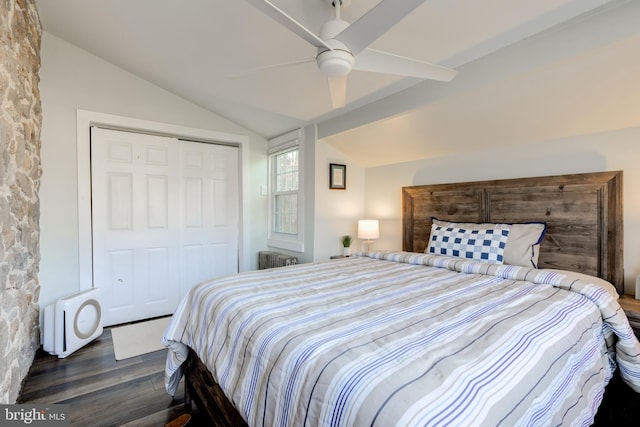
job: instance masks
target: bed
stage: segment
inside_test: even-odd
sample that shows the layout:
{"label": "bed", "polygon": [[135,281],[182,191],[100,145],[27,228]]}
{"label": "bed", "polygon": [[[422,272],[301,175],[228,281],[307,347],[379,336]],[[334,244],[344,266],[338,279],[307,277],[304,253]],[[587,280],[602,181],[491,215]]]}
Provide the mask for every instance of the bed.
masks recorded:
{"label": "bed", "polygon": [[[551,177],[407,187],[403,188],[403,251],[362,253],[350,258],[240,274],[200,283],[182,300],[162,338],[170,350],[167,357],[166,390],[172,395],[184,373],[189,394],[217,425],[345,425],[587,425],[592,422],[606,386],[617,368],[630,387],[640,391],[640,346],[616,300],[623,289],[622,254],[622,172],[609,172]],[[484,241],[492,240],[490,249],[453,257],[445,241],[462,231],[467,243],[481,234]],[[504,260],[512,255],[517,230],[541,229],[545,239],[530,239],[516,265]]]}

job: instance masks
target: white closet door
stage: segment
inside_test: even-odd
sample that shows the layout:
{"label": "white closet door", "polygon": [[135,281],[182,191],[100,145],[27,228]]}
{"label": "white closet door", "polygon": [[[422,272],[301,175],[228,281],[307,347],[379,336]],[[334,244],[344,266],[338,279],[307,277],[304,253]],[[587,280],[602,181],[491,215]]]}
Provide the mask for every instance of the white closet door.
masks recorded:
{"label": "white closet door", "polygon": [[177,203],[179,187],[177,178],[179,170],[177,141],[171,138],[101,129],[92,128],[91,141],[93,249],[94,287],[102,289],[104,325],[112,325],[172,313],[177,304],[179,296],[179,216]]}
{"label": "white closet door", "polygon": [[173,313],[180,299],[195,284],[206,279],[238,272],[239,208],[239,161],[237,147],[182,141],[173,138],[93,128],[91,134],[92,207],[94,286],[102,289],[104,321],[105,326],[138,320]]}
{"label": "white closet door", "polygon": [[234,147],[185,141],[180,141],[179,147],[180,155],[180,203],[181,275],[181,293],[182,297],[193,285],[210,278],[238,272],[239,209],[238,156],[238,149]]}

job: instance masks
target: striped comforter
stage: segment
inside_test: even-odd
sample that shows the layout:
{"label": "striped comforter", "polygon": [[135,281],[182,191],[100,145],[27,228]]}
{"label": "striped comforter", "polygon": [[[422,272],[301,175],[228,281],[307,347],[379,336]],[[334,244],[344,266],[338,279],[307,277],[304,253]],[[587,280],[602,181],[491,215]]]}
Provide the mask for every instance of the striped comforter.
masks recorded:
{"label": "striped comforter", "polygon": [[169,349],[166,371],[166,389],[172,396],[177,388],[188,347],[194,349],[235,407],[251,426],[359,426],[586,425],[591,423],[617,363],[625,380],[640,391],[640,346],[617,302],[615,291],[609,283],[570,273],[482,263],[426,254],[396,252],[367,254],[342,260],[237,274],[196,285],[178,307],[163,339]]}

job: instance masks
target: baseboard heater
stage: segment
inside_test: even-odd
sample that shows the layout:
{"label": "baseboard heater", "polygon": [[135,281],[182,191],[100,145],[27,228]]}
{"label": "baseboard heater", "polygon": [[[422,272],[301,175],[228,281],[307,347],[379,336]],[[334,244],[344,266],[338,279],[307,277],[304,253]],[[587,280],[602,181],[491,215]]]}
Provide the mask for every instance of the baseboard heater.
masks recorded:
{"label": "baseboard heater", "polygon": [[296,265],[298,261],[297,257],[279,253],[271,251],[260,251],[258,254],[258,269],[264,269]]}

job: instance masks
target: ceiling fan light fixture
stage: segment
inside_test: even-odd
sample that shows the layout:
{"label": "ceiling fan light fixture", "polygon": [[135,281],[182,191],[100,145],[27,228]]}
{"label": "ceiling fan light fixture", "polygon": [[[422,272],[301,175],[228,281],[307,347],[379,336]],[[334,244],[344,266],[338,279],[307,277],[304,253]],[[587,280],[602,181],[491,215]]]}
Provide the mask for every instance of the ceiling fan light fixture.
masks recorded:
{"label": "ceiling fan light fixture", "polygon": [[323,74],[329,77],[335,77],[347,75],[352,70],[354,62],[353,56],[350,52],[342,50],[334,50],[332,51],[325,51],[320,53],[317,57],[317,63],[318,67]]}

